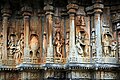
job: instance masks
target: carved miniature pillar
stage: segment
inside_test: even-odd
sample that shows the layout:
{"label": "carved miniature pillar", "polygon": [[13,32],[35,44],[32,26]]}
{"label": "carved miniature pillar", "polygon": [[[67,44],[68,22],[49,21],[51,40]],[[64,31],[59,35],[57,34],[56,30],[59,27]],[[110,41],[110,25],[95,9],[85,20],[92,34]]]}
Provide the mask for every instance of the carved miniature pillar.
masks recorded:
{"label": "carved miniature pillar", "polygon": [[78,5],[74,3],[76,3],[76,1],[74,0],[68,0],[68,4],[69,3],[67,6],[69,17],[70,33],[70,39],[69,48],[70,46],[69,51],[70,49],[69,54],[69,62],[77,62],[78,60],[78,54],[76,49],[75,40],[75,15],[77,8],[78,10]]}
{"label": "carved miniature pillar", "polygon": [[101,62],[102,53],[102,49],[101,38],[101,18],[100,20],[102,11],[103,6],[104,5],[100,3],[103,1],[99,0],[95,0],[94,3],[93,8],[94,6],[94,24],[96,39],[96,56],[98,60],[97,61],[97,62]]}
{"label": "carved miniature pillar", "polygon": [[46,63],[53,63],[53,49],[52,36],[53,30],[52,32],[53,26],[53,15],[52,17],[53,13],[53,8],[52,4],[53,0],[45,0],[44,4],[45,4],[44,10],[46,11],[45,15],[46,13],[46,17],[47,21],[46,19],[47,23],[47,33],[48,43],[47,54],[46,59]]}
{"label": "carved miniature pillar", "polygon": [[3,42],[4,40],[3,45],[3,53],[2,51],[3,55],[2,58],[5,60],[7,60],[7,39],[8,39],[7,35],[9,35],[7,33],[8,29],[7,31],[8,27],[8,20],[10,16],[11,12],[11,10],[9,10],[10,6],[8,5],[6,5],[6,7],[5,5],[1,11],[3,19],[3,24],[2,22],[3,28]]}
{"label": "carved miniature pillar", "polygon": [[28,62],[25,60],[28,60],[29,56],[29,35],[30,31],[29,33],[30,29],[30,18],[32,10],[31,7],[26,6],[22,8],[23,17],[24,19],[23,18],[24,24],[24,62]]}

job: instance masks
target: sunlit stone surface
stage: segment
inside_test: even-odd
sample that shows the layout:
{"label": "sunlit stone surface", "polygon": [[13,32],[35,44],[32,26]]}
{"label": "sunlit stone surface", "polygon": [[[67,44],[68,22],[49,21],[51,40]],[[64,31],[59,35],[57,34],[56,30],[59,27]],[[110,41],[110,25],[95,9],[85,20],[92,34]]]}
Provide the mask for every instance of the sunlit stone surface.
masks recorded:
{"label": "sunlit stone surface", "polygon": [[100,79],[120,79],[120,21],[120,0],[113,0],[115,1],[109,0],[0,0],[0,58],[0,80],[72,80],[93,79],[93,80]]}

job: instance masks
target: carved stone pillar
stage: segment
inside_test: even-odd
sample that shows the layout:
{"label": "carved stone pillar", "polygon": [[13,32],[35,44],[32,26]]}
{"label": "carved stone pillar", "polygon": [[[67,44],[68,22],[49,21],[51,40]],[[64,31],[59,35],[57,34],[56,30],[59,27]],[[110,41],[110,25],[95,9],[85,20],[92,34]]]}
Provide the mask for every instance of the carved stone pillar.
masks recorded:
{"label": "carved stone pillar", "polygon": [[94,5],[93,4],[94,10],[94,26],[95,30],[96,42],[96,52],[97,62],[101,62],[102,53],[102,49],[101,38],[101,18],[100,20],[103,6],[104,5],[100,2],[103,2],[101,0],[100,0],[93,1]]}
{"label": "carved stone pillar", "polygon": [[53,5],[52,7],[53,0],[45,0],[44,4],[45,4],[44,10],[46,11],[45,15],[46,14],[47,28],[47,35],[48,43],[47,54],[46,59],[46,63],[53,63],[53,49],[52,36],[53,30],[52,32],[53,26]]}
{"label": "carved stone pillar", "polygon": [[30,27],[30,18],[32,10],[31,7],[25,6],[21,9],[22,11],[24,24],[24,62],[28,62],[27,61],[29,57],[29,41]]}
{"label": "carved stone pillar", "polygon": [[7,35],[8,37],[7,30],[8,32],[8,28],[9,24],[8,26],[9,20],[9,19],[11,12],[10,7],[7,3],[7,5],[5,5],[1,11],[3,19],[3,24],[2,22],[3,28],[3,41],[4,41],[3,45],[3,49],[2,52],[3,50],[2,55],[3,53],[2,59],[7,60],[8,55],[6,54],[8,54],[7,51],[7,42],[8,38]]}
{"label": "carved stone pillar", "polygon": [[70,56],[68,58],[70,59],[68,59],[70,63],[73,62],[77,62],[78,60],[78,55],[75,44],[75,15],[77,8],[78,10],[78,5],[74,3],[76,3],[76,0],[68,0],[69,5],[68,3],[67,7],[69,16],[69,20],[70,32],[70,39],[69,48],[70,46],[69,50],[70,50],[68,55]]}

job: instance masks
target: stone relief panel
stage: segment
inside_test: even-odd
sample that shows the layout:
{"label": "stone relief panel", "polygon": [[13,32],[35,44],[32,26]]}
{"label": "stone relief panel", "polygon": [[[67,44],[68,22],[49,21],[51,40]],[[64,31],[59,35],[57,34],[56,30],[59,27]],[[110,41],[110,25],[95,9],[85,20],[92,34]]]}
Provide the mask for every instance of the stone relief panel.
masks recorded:
{"label": "stone relief panel", "polygon": [[89,36],[87,31],[85,30],[87,30],[85,26],[85,16],[78,15],[80,16],[76,16],[76,47],[78,52],[81,58],[82,57],[88,57],[90,53],[89,52],[89,47],[90,49],[89,42]]}
{"label": "stone relief panel", "polygon": [[63,48],[64,44],[64,40],[63,37],[64,39],[62,32],[63,30],[62,29],[61,22],[59,18],[55,18],[55,25],[54,30],[55,28],[54,33],[54,42],[53,40],[54,48],[54,54],[55,62],[63,62],[64,54],[64,46]]}

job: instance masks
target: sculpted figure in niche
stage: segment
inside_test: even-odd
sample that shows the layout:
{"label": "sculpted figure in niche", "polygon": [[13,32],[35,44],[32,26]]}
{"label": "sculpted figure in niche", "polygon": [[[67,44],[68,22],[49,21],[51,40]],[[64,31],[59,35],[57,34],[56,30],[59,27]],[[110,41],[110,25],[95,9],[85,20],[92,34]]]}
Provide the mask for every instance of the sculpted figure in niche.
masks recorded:
{"label": "sculpted figure in niche", "polygon": [[76,47],[79,54],[79,55],[83,56],[83,50],[81,46],[81,45],[85,45],[84,44],[81,40],[81,34],[80,31],[76,37]]}
{"label": "sculpted figure in niche", "polygon": [[112,41],[111,48],[111,56],[114,57],[115,57],[117,48],[117,42],[116,41]]}
{"label": "sculpted figure in niche", "polygon": [[46,54],[47,52],[47,37],[45,32],[43,35],[43,54]]}
{"label": "sculpted figure in niche", "polygon": [[61,58],[61,60],[63,56],[62,53],[62,47],[64,42],[61,38],[60,32],[57,31],[55,35],[55,40],[54,44],[55,46],[56,56]]}
{"label": "sculpted figure in niche", "polygon": [[32,53],[32,58],[37,58],[37,54],[39,47],[39,45],[38,36],[34,34],[32,36],[31,34],[30,46]]}
{"label": "sculpted figure in niche", "polygon": [[11,34],[10,36],[10,40],[8,42],[9,55],[10,60],[11,59],[15,59],[15,55],[16,49],[15,39],[16,35],[15,34]]}
{"label": "sculpted figure in niche", "polygon": [[87,33],[85,33],[84,36],[84,41],[85,47],[84,52],[84,56],[89,56],[89,39],[87,38],[89,38]]}
{"label": "sculpted figure in niche", "polygon": [[69,50],[69,32],[66,32],[66,43],[65,41],[66,47],[66,52],[68,58]]}
{"label": "sculpted figure in niche", "polygon": [[110,52],[109,49],[110,44],[109,39],[107,34],[105,34],[104,37],[103,42],[104,50],[104,54],[105,56],[109,56],[110,55],[109,52]]}
{"label": "sculpted figure in niche", "polygon": [[20,38],[17,43],[16,50],[17,48],[16,53],[16,59],[21,60],[19,59],[23,58],[23,54],[24,46],[24,35],[25,34],[21,33]]}
{"label": "sculpted figure in niche", "polygon": [[93,30],[92,35],[92,37],[91,44],[93,57],[97,56],[96,55],[96,51],[95,38],[95,32]]}

